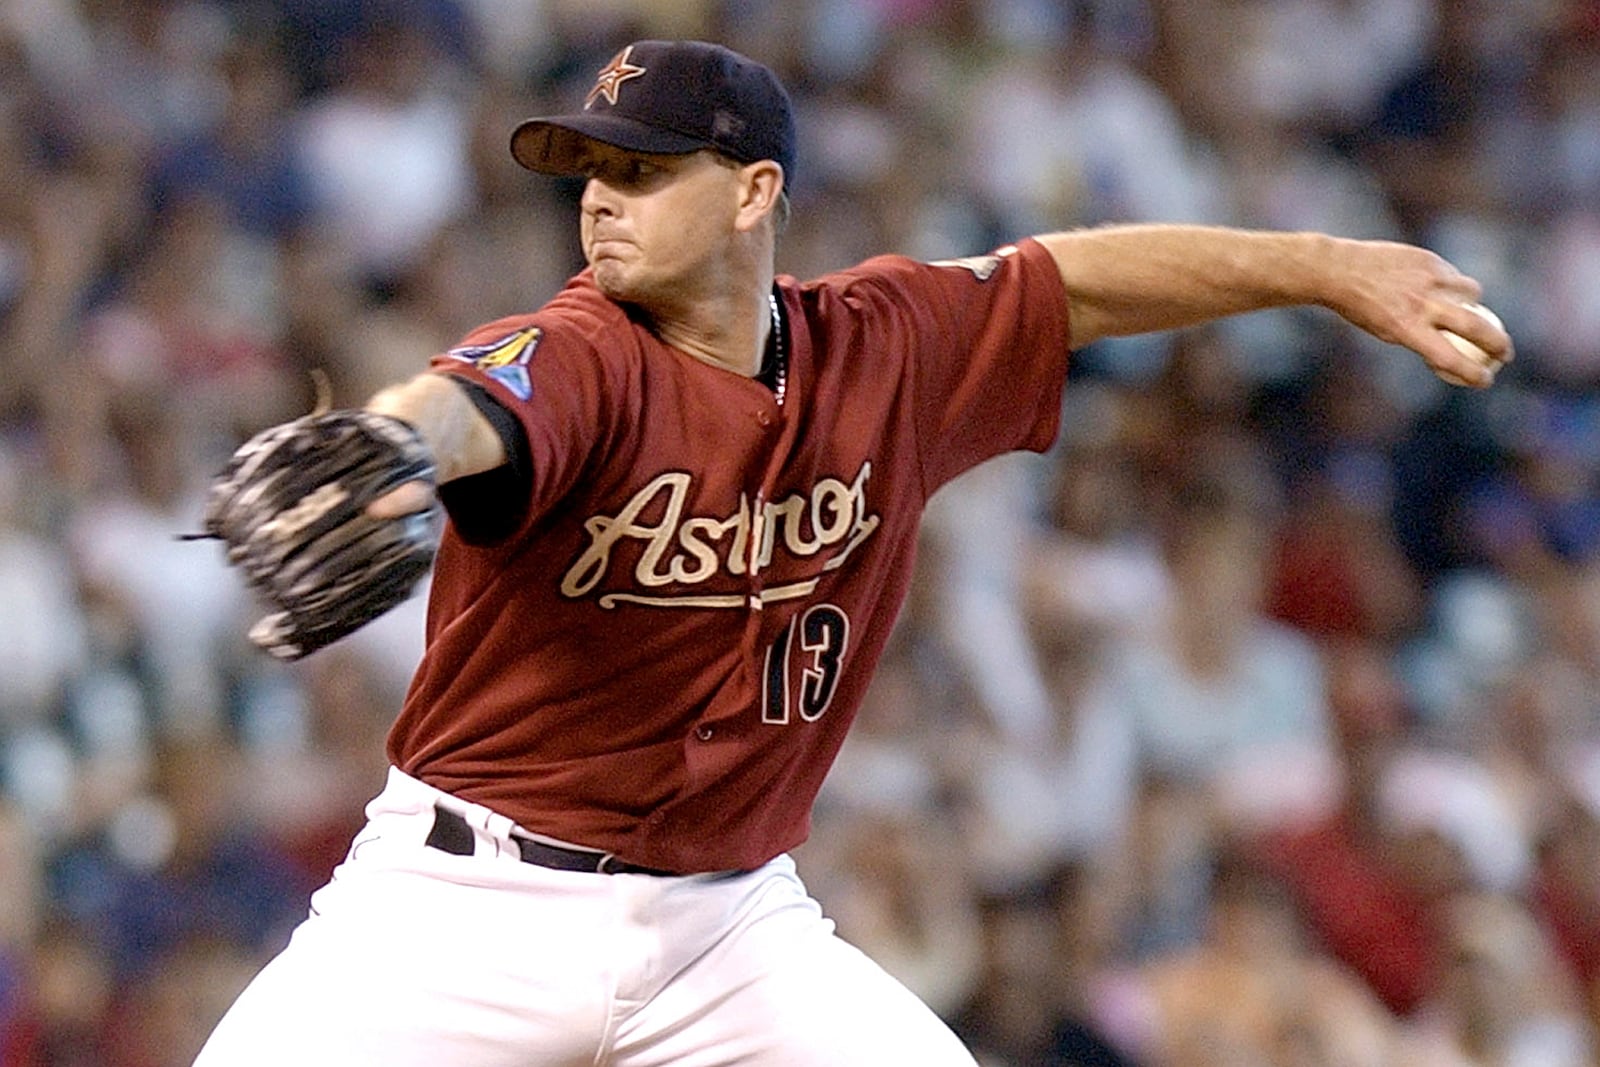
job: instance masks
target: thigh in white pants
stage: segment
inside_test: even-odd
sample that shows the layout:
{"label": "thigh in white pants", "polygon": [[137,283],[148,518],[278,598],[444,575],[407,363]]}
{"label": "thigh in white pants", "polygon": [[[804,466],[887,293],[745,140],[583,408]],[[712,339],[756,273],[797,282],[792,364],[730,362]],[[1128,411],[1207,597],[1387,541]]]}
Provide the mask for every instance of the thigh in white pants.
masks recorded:
{"label": "thigh in white pants", "polygon": [[[676,877],[562,872],[520,862],[503,818],[394,771],[345,863],[312,899],[312,914],[239,998],[208,1041],[195,1067],[318,1067],[886,1067],[973,1067],[973,1060],[946,1026],[902,985],[835,934],[784,856],[748,874]],[[476,855],[459,857],[425,846],[436,802],[463,814],[476,831]]]}

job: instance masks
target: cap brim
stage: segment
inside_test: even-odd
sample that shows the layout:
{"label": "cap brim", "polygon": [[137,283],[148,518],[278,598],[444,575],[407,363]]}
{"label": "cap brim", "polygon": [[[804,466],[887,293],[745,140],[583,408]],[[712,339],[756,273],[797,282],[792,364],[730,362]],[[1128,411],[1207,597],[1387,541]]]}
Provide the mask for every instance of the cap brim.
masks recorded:
{"label": "cap brim", "polygon": [[597,141],[625,150],[658,154],[684,154],[711,146],[701,139],[647,125],[627,117],[608,114],[580,114],[551,118],[530,119],[517,126],[511,137],[511,153],[519,164],[532,171],[559,176],[576,176],[583,173],[583,149],[588,142]]}

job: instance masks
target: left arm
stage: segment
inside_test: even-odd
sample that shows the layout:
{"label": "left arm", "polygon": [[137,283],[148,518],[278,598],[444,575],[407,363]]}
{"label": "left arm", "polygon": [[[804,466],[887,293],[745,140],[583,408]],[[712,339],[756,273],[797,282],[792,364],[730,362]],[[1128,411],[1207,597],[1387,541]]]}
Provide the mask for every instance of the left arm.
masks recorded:
{"label": "left arm", "polygon": [[1461,353],[1445,338],[1446,329],[1472,341],[1499,363],[1513,358],[1509,335],[1463,306],[1480,298],[1481,286],[1431,251],[1396,242],[1347,240],[1317,233],[1266,232],[1204,226],[1148,224],[1107,227],[1041,235],[1036,239],[1052,254],[1067,290],[1071,317],[1071,346],[1076,349],[1102,338],[1184,327],[1235,314],[1290,305],[1323,305],[1379,339],[1411,348],[1441,377],[1481,387],[1493,382],[1494,370]]}

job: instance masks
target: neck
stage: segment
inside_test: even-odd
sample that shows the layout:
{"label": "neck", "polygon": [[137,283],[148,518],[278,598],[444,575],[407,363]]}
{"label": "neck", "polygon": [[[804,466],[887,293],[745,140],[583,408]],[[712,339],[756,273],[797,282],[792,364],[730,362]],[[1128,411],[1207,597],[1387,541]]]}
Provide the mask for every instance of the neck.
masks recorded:
{"label": "neck", "polygon": [[653,329],[662,341],[702,362],[754,378],[760,372],[771,327],[770,295],[775,275],[771,245],[752,237],[734,247],[732,254],[712,263],[697,280],[696,292],[674,305],[645,307]]}
{"label": "neck", "polygon": [[651,312],[651,325],[662,341],[692,357],[706,363],[752,377],[759,373],[771,328],[770,295],[772,278],[769,273],[761,281],[712,301],[702,301],[678,314]]}

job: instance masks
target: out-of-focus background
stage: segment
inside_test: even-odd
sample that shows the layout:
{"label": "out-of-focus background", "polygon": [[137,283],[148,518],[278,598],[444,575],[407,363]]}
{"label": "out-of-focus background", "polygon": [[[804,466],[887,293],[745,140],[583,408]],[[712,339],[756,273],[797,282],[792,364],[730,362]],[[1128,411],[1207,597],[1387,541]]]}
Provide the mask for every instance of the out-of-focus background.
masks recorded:
{"label": "out-of-focus background", "polygon": [[477,323],[540,304],[576,266],[576,188],[520,172],[504,146],[521,116],[573,105],[620,44],[641,36],[710,36],[770,63],[793,89],[804,144],[781,268],[806,277],[888,250],[931,259],[980,252],[1030,232],[1128,220],[1201,221],[1419,241],[1476,275],[1517,339],[1519,357],[1488,394],[1447,389],[1412,359],[1312,309],[1249,316],[1201,330],[1102,344],[1077,356],[1055,450],[991,463],[942,493],[929,514],[918,587],[798,858],[842,930],[929,1001],[993,1067],[1078,1064],[1567,1067],[1600,1057],[1600,2],[1565,0],[3,0],[0,35],[0,1066],[184,1066],[234,993],[283,939],[340,856],[384,770],[382,741],[420,647],[421,599],[294,668],[275,664],[242,643],[253,609],[213,546],[173,540],[196,526],[205,479],[248,433],[310,409],[318,367],[343,405],[415,370]]}

